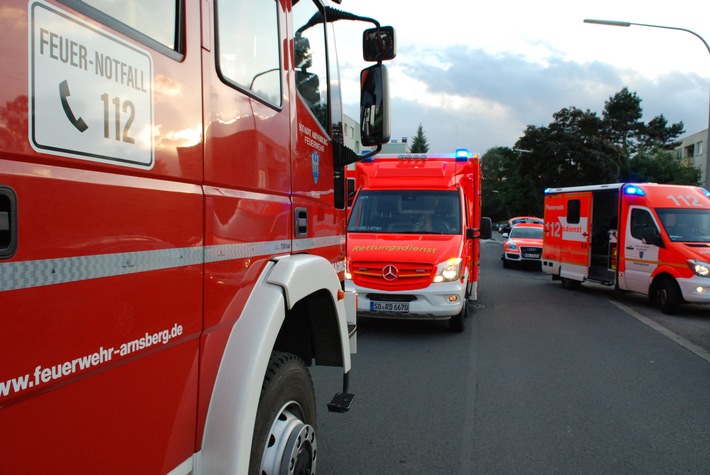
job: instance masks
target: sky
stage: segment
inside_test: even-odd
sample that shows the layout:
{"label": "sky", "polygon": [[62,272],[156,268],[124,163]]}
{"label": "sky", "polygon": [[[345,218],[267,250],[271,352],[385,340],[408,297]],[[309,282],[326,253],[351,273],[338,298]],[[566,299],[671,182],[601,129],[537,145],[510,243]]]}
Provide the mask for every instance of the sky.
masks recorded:
{"label": "sky", "polygon": [[[405,136],[411,142],[421,124],[431,152],[449,152],[461,147],[480,154],[495,146],[513,147],[528,125],[547,126],[553,121],[553,114],[564,107],[575,107],[602,115],[605,101],[625,87],[639,96],[645,122],[661,114],[672,124],[683,121],[686,131],[682,137],[707,129],[710,97],[710,53],[701,40],[688,32],[637,26],[626,28],[583,23],[584,18],[624,21],[681,28],[693,31],[710,43],[710,3],[705,0],[676,0],[672,2],[653,0],[498,0],[483,2],[472,0],[441,0],[437,2],[416,2],[401,0],[343,0],[340,9],[376,19],[383,25],[393,25],[397,33],[397,58],[385,63],[389,69],[392,139],[399,141]],[[359,71],[369,65],[361,59],[361,31],[373,25],[356,22],[337,22],[336,29],[346,114],[357,119],[359,106]]]}

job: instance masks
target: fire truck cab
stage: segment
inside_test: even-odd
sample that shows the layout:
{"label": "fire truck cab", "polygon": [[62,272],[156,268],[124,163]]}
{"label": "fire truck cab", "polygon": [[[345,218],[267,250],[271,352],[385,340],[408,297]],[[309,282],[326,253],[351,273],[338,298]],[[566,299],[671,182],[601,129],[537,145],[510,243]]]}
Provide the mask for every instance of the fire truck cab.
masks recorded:
{"label": "fire truck cab", "polygon": [[363,144],[383,144],[389,140],[387,71],[381,61],[394,58],[394,31],[371,18],[345,13],[328,0],[86,0],[0,0],[0,315],[0,474],[165,474],[315,473],[317,464],[316,401],[308,366],[315,364],[342,368],[342,389],[327,406],[333,411],[347,411],[353,398],[347,385],[356,341],[355,293],[344,292],[346,204],[345,165],[360,158],[343,144],[343,105],[334,38],[336,20],[365,21],[362,57],[374,64],[361,71],[360,83]]}
{"label": "fire truck cab", "polygon": [[666,313],[674,313],[682,302],[710,303],[710,192],[699,187],[645,183],[620,183],[603,185],[548,189],[545,193],[545,226],[542,269],[556,279],[560,279],[565,287],[574,288],[588,280],[647,295]]}
{"label": "fire truck cab", "polygon": [[378,155],[357,164],[355,180],[359,188],[348,220],[348,270],[345,287],[358,293],[357,313],[359,317],[449,320],[451,330],[463,331],[469,302],[476,301],[479,270],[479,240],[491,238],[491,219],[481,217],[480,188],[481,184],[480,161],[477,155],[471,156],[467,150],[460,150],[455,154]]}

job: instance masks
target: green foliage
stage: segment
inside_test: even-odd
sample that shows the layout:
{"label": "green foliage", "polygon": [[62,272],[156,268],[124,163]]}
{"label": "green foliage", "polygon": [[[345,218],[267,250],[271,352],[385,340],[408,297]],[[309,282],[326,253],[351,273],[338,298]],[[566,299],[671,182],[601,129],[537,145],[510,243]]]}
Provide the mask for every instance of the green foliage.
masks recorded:
{"label": "green foliage", "polygon": [[677,145],[676,139],[684,132],[683,122],[670,125],[662,114],[646,123],[642,121],[641,99],[625,87],[606,101],[602,117],[589,110],[584,111],[575,107],[564,108],[553,114],[553,121],[546,127],[528,126],[513,148],[497,147],[489,150],[482,156],[483,178],[483,214],[495,220],[503,220],[516,215],[542,215],[545,188],[612,183],[626,181],[690,184],[700,184],[700,171],[679,160],[672,151]]}
{"label": "green foliage", "polygon": [[623,155],[627,158],[635,151],[632,140],[639,133],[643,126],[641,119],[642,115],[641,100],[635,93],[630,93],[626,87],[624,88],[606,101],[603,114],[606,132],[610,141],[621,148]]}
{"label": "green foliage", "polygon": [[661,115],[654,118],[642,127],[638,136],[639,145],[641,150],[645,150],[656,147],[659,147],[666,150],[673,150],[680,144],[675,139],[685,132],[684,126],[683,122],[677,123],[670,126],[662,113]]}
{"label": "green foliage", "polygon": [[412,142],[411,149],[411,153],[424,153],[428,152],[429,146],[421,124],[421,122],[418,128],[417,132]]}
{"label": "green foliage", "polygon": [[627,174],[623,176],[621,181],[642,182],[653,182],[675,184],[693,185],[697,186],[701,186],[701,173],[699,169],[695,167],[689,166],[682,162],[673,151],[665,150],[660,148],[639,153],[630,160]]}

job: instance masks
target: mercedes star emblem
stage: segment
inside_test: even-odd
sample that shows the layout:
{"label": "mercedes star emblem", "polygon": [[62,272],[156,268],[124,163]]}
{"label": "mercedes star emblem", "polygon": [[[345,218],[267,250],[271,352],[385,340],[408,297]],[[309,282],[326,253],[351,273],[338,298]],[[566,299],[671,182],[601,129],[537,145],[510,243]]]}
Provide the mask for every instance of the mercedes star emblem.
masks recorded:
{"label": "mercedes star emblem", "polygon": [[399,271],[398,270],[394,265],[388,265],[383,268],[382,273],[383,278],[388,281],[392,281],[396,279],[398,276]]}

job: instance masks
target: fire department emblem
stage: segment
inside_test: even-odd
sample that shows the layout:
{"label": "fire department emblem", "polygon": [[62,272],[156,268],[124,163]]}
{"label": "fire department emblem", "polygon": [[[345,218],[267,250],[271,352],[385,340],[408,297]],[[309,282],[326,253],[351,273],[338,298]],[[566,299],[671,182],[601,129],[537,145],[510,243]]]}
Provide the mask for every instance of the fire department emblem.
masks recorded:
{"label": "fire department emblem", "polygon": [[387,281],[394,281],[398,276],[399,271],[398,270],[394,265],[388,265],[383,268],[382,273],[383,278]]}
{"label": "fire department emblem", "polygon": [[312,171],[314,182],[316,185],[318,182],[319,177],[320,161],[320,157],[318,153],[316,152],[312,152],[311,155],[311,161]]}

